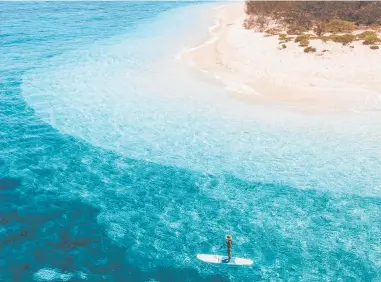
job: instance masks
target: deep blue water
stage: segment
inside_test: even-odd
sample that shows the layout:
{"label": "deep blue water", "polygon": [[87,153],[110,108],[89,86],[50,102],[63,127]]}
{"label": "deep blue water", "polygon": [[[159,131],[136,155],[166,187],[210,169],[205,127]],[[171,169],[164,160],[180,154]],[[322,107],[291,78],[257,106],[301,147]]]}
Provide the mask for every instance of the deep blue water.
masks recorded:
{"label": "deep blue water", "polygon": [[[379,123],[346,121],[327,125],[323,121],[305,120],[297,126],[271,126],[258,120],[246,124],[233,115],[222,118],[212,112],[205,94],[218,95],[216,87],[179,68],[165,73],[162,66],[170,67],[166,60],[190,42],[204,39],[203,28],[209,23],[199,12],[207,7],[186,3],[164,2],[137,3],[131,2],[47,2],[33,3],[1,2],[0,48],[0,281],[7,281],[253,281],[381,281],[381,163],[380,146]],[[251,258],[256,262],[252,267],[237,268],[204,264],[196,259],[196,253],[219,253],[226,232],[234,236],[234,255]],[[172,100],[165,98],[166,93],[184,88],[184,96],[206,91],[202,98]],[[169,87],[166,79],[171,76],[178,84]],[[341,129],[350,124],[350,130]]]}

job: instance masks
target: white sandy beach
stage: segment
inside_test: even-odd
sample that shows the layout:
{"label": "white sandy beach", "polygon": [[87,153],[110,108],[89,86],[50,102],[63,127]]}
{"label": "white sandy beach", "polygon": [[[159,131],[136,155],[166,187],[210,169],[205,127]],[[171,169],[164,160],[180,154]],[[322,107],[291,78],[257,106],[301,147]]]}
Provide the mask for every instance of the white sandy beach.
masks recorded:
{"label": "white sandy beach", "polygon": [[217,7],[215,15],[216,24],[210,28],[211,38],[206,42],[183,53],[182,58],[192,66],[223,83],[233,96],[254,103],[269,103],[284,104],[307,112],[316,111],[345,111],[360,112],[364,110],[381,110],[381,50],[372,50],[358,42],[351,44],[355,48],[332,42],[324,43],[319,40],[311,40],[311,46],[317,49],[317,53],[304,53],[303,48],[294,42],[287,42],[287,49],[280,49],[278,36],[266,37],[264,33],[248,30],[243,27],[243,22],[245,18],[244,3],[236,3]]}

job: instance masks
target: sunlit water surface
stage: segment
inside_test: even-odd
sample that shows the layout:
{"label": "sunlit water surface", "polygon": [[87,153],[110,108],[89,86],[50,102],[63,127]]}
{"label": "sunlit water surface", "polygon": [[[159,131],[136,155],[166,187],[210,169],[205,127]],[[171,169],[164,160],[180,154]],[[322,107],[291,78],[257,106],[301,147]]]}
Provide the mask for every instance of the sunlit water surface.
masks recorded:
{"label": "sunlit water surface", "polygon": [[[378,112],[323,115],[302,115],[281,107],[248,105],[234,98],[220,85],[187,66],[177,58],[179,53],[206,40],[215,4],[201,4],[166,2],[136,3],[129,2],[11,3],[0,3],[2,18],[0,40],[0,179],[0,280],[9,281],[102,281],[379,281],[381,277],[381,118]],[[196,253],[224,253],[220,248],[226,233],[233,234],[235,255],[254,259],[252,267],[231,267],[206,264],[195,259]]]}

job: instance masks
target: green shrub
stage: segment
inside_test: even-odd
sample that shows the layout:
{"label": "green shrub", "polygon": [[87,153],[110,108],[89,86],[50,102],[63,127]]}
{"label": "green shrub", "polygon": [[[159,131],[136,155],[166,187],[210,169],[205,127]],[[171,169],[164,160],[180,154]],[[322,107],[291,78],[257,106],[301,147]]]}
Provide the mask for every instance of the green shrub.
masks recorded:
{"label": "green shrub", "polygon": [[339,43],[341,43],[344,45],[346,45],[356,40],[356,36],[351,34],[346,34],[344,35],[337,35],[323,36],[317,37],[317,39],[321,39],[323,42],[332,41]]}
{"label": "green shrub", "polygon": [[301,35],[302,33],[307,31],[307,29],[305,27],[296,25],[290,25],[288,28],[287,33],[293,35]]}
{"label": "green shrub", "polygon": [[247,29],[250,29],[254,27],[255,25],[255,18],[252,16],[250,16],[246,18],[245,19],[243,23],[243,27]]}
{"label": "green shrub", "polygon": [[281,33],[281,29],[277,28],[274,27],[274,28],[267,29],[265,32],[270,35],[279,35]]}
{"label": "green shrub", "polygon": [[313,30],[317,36],[320,36],[327,31],[327,24],[325,22],[321,21],[316,21],[315,24],[315,26]]}
{"label": "green shrub", "polygon": [[[288,47],[287,46],[286,44],[282,44],[282,48],[284,49]],[[378,47],[377,45],[376,47]]]}
{"label": "green shrub", "polygon": [[335,19],[331,21],[326,25],[326,31],[329,32],[334,33],[351,32],[355,30],[356,28],[356,26],[354,22],[347,21],[336,19]]}
{"label": "green shrub", "polygon": [[362,33],[357,35],[357,38],[361,39],[365,39],[367,37],[372,36],[370,37],[376,36],[377,38],[377,33],[374,31],[366,31]]}
{"label": "green shrub", "polygon": [[352,42],[356,39],[356,36],[351,34],[347,34],[343,35],[332,35],[330,36],[331,40],[338,43],[343,43],[341,44],[346,45]]}
{"label": "green shrub", "polygon": [[375,45],[371,45],[373,46],[370,46],[370,49],[374,50],[379,49],[379,46]]}
{"label": "green shrub", "polygon": [[286,40],[287,38],[287,34],[280,34],[279,36],[279,40]]}
{"label": "green shrub", "polygon": [[320,39],[324,42],[326,42],[330,40],[330,37],[328,36],[322,36],[317,39]]}
{"label": "green shrub", "polygon": [[314,48],[310,46],[304,49],[305,54],[306,53],[312,53],[316,52],[316,48]]}
{"label": "green shrub", "polygon": [[300,34],[302,35],[298,35],[295,39],[295,42],[301,42],[303,40],[307,40],[311,37],[310,36],[309,34]]}
{"label": "green shrub", "polygon": [[366,45],[373,45],[378,43],[381,42],[381,39],[379,38],[375,35],[369,35],[364,38],[363,44]]}
{"label": "green shrub", "polygon": [[309,40],[305,39],[303,39],[302,41],[301,39],[299,46],[304,47],[308,46],[309,44]]}

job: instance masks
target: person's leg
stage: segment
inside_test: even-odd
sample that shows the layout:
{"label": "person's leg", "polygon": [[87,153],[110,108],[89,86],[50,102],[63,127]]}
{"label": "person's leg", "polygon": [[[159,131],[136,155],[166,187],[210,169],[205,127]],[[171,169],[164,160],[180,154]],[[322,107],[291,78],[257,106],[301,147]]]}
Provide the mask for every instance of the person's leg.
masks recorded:
{"label": "person's leg", "polygon": [[228,263],[231,259],[231,249],[228,249]]}

